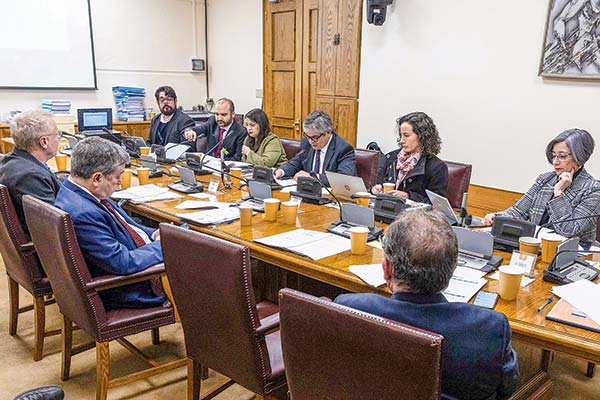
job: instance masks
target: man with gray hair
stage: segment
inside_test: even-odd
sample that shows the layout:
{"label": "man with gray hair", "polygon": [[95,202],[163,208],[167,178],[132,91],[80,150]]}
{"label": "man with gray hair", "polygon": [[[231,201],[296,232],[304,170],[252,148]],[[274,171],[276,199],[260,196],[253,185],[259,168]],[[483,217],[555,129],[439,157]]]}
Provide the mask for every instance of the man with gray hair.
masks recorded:
{"label": "man with gray hair", "polygon": [[[96,137],[90,137],[79,142],[73,150],[71,158],[71,175],[64,183],[57,196],[55,206],[69,213],[73,221],[78,241],[83,254],[93,277],[107,274],[126,275],[142,271],[153,265],[163,262],[163,258],[158,231],[138,224],[129,217],[110,197],[120,184],[120,176],[129,160],[129,156],[123,148],[107,140]],[[146,281],[101,292],[101,297],[107,309],[152,307],[161,305],[165,300],[164,296],[155,292],[149,282]]]}
{"label": "man with gray hair", "polygon": [[303,124],[304,133],[298,153],[291,159],[274,172],[274,178],[291,177],[295,179],[301,176],[311,176],[318,179],[325,185],[330,185],[324,171],[329,171],[347,175],[357,176],[354,148],[335,132],[331,117],[322,110],[314,110],[307,116]]}
{"label": "man with gray hair", "polygon": [[26,194],[30,195],[48,203],[53,204],[60,187],[59,181],[46,164],[57,152],[60,140],[60,133],[51,113],[36,110],[24,112],[16,116],[10,126],[11,135],[14,141],[15,146],[12,152],[6,155],[0,162],[0,183],[6,185],[9,191],[19,219],[25,231],[28,232],[22,208],[22,196]]}
{"label": "man with gray hair", "polygon": [[519,375],[516,354],[511,344],[511,330],[506,317],[501,313],[464,303],[449,303],[442,293],[448,285],[457,263],[458,249],[456,236],[443,215],[433,210],[417,210],[401,213],[395,222],[390,225],[383,240],[384,257],[382,261],[383,273],[388,289],[393,293],[390,298],[376,294],[346,294],[338,296],[334,302],[443,335],[441,371],[441,392],[450,398],[465,399],[505,399],[518,387]]}

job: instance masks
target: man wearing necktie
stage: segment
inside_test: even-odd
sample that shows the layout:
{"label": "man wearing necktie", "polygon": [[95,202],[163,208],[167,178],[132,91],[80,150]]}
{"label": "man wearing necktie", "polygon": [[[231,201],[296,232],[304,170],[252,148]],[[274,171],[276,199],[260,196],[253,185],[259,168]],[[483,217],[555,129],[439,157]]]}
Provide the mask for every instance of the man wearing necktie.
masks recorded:
{"label": "man wearing necktie", "polygon": [[[96,137],[90,137],[79,142],[73,150],[71,158],[71,175],[64,183],[57,196],[55,206],[71,214],[79,245],[93,277],[107,274],[126,275],[142,271],[153,265],[163,262],[163,258],[158,231],[139,224],[129,217],[110,197],[120,184],[120,176],[130,158],[123,148],[107,140]],[[100,296],[108,309],[154,307],[163,304],[165,300],[161,289],[146,281],[100,292]]]}
{"label": "man wearing necktie", "polygon": [[298,153],[291,159],[274,172],[275,178],[290,177],[296,179],[301,176],[311,176],[318,179],[325,185],[330,185],[324,171],[329,171],[347,175],[356,176],[356,164],[354,148],[337,134],[334,129],[331,117],[322,110],[314,110],[307,116],[303,124],[304,133]]}
{"label": "man wearing necktie", "polygon": [[199,126],[188,129],[184,132],[185,139],[191,142],[196,142],[196,147],[197,151],[204,152],[211,156],[220,158],[222,150],[225,149],[224,158],[227,161],[241,161],[243,143],[247,135],[246,129],[235,120],[235,107],[233,101],[227,98],[222,98],[216,102],[214,116],[211,116],[207,122]]}

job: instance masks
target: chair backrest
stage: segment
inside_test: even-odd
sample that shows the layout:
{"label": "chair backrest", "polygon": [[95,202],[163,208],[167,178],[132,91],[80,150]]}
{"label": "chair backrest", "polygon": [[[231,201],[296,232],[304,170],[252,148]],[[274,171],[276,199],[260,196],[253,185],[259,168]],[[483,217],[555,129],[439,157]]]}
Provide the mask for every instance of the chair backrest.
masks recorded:
{"label": "chair backrest", "polygon": [[260,324],[253,293],[249,253],[248,248],[220,239],[167,224],[160,224],[160,231],[165,267],[175,302],[178,307],[185,336],[187,356],[198,361],[202,365],[215,370],[231,378],[239,384],[256,393],[265,393],[265,381],[271,376],[271,368],[264,335],[256,332]]}
{"label": "chair backrest", "polygon": [[371,150],[359,149],[355,149],[356,163],[357,175],[363,178],[365,185],[368,190],[376,184],[378,171],[379,159],[381,153],[377,151]]}
{"label": "chair backrest", "polygon": [[288,386],[292,400],[324,398],[333,399],[440,399],[440,368],[442,336],[336,304],[319,298],[289,289],[282,289],[279,294],[281,339]]}
{"label": "chair backrest", "polygon": [[464,193],[468,192],[471,177],[472,165],[449,161],[444,161],[448,168],[448,188],[447,197],[451,206],[456,209],[461,208],[462,198]]}
{"label": "chair backrest", "polygon": [[196,152],[198,152],[205,153],[207,149],[207,145],[208,139],[206,136],[202,135],[196,139]]}
{"label": "chair backrest", "polygon": [[300,140],[285,138],[280,138],[280,140],[282,144],[288,160],[289,160],[295,156],[298,152],[300,150],[300,146],[301,142]]}
{"label": "chair backrest", "polygon": [[69,214],[53,206],[26,194],[23,198],[23,204],[25,215],[33,242],[53,288],[55,297],[61,312],[83,330],[95,338],[99,336],[98,327],[107,322],[105,310],[97,291],[87,291],[84,286],[92,280],[89,270],[81,252],[71,218]]}
{"label": "chair backrest", "polygon": [[8,275],[31,293],[37,295],[36,291],[37,285],[45,275],[43,271],[33,248],[27,251],[23,251],[21,246],[28,244],[30,239],[24,231],[11,198],[7,187],[0,183],[0,250]]}

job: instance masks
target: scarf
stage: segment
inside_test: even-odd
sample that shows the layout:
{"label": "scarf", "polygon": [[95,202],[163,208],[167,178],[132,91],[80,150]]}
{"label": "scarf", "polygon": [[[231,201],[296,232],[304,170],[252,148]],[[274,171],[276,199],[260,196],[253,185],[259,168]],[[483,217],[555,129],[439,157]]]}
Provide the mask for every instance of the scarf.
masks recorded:
{"label": "scarf", "polygon": [[403,149],[398,154],[396,168],[398,172],[398,177],[396,183],[396,190],[400,185],[410,171],[414,169],[415,165],[417,164],[421,157],[421,152],[410,153],[406,153]]}

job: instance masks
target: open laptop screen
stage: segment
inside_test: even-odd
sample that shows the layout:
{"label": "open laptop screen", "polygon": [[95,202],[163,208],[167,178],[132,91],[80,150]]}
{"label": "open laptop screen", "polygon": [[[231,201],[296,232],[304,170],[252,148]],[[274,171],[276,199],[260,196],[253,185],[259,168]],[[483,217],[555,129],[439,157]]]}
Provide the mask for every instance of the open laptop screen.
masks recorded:
{"label": "open laptop screen", "polygon": [[78,109],[78,131],[81,132],[95,130],[112,129],[112,108],[94,108],[92,109]]}

